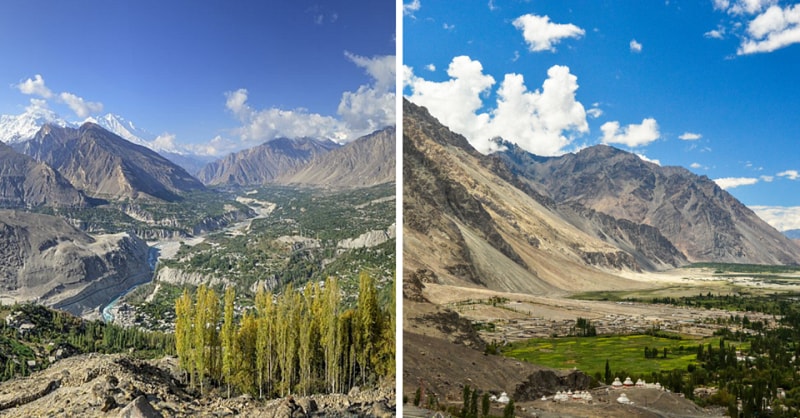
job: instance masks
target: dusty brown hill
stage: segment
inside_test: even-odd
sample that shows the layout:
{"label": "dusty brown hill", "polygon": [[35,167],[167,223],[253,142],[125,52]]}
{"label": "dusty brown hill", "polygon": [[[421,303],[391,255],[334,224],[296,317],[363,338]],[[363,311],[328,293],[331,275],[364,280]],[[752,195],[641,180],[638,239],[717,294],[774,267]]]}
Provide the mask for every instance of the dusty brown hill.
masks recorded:
{"label": "dusty brown hill", "polygon": [[83,207],[89,204],[85,195],[76,189],[57,171],[46,164],[38,162],[28,156],[18,153],[4,143],[0,143],[0,207],[11,208],[20,208],[46,206],[56,206]]}
{"label": "dusty brown hill", "polygon": [[593,210],[617,218],[654,227],[691,261],[707,261],[764,264],[800,264],[800,250],[785,237],[761,219],[752,211],[705,176],[698,176],[681,167],[663,167],[643,160],[633,154],[603,145],[598,145],[556,158],[526,157],[513,149],[497,155],[511,170],[535,189],[551,198],[558,204],[579,204]]}
{"label": "dusty brown hill", "polygon": [[393,387],[370,390],[354,390],[347,394],[320,395],[263,401],[255,400],[250,396],[239,396],[228,399],[217,393],[200,397],[182,383],[186,375],[177,369],[177,359],[173,357],[147,361],[119,355],[88,354],[59,360],[48,368],[25,378],[17,378],[0,384],[0,416],[17,417],[196,417],[278,417],[320,416],[337,417],[363,416],[386,417],[393,416],[395,405]]}
{"label": "dusty brown hill", "polygon": [[57,170],[77,188],[92,196],[106,199],[153,198],[169,201],[179,200],[182,192],[204,189],[202,184],[183,169],[151,150],[132,143],[92,123],[86,123],[78,129],[64,128],[52,125],[44,125],[34,138],[19,145],[18,150],[40,161],[48,164]]}
{"label": "dusty brown hill", "polygon": [[340,145],[328,140],[318,140],[310,138],[289,139],[285,138],[278,138],[255,147],[231,154],[221,159],[205,165],[198,173],[198,177],[204,184],[213,185],[223,184],[230,185],[258,185],[271,182],[276,178],[283,174],[295,171],[316,157],[336,149]]}
{"label": "dusty brown hill", "polygon": [[277,178],[275,182],[287,184],[302,184],[335,187],[366,187],[395,181],[396,153],[396,131],[394,127],[387,127],[324,154],[319,155],[304,165],[298,171],[284,174]]}
{"label": "dusty brown hill", "polygon": [[538,199],[520,188],[511,174],[500,176],[491,166],[492,161],[473,150],[465,139],[444,127],[424,109],[405,101],[403,146],[404,164],[404,278],[424,269],[434,281],[446,284],[479,286],[502,291],[541,294],[604,288],[624,288],[635,284],[608,272],[642,268],[631,254],[575,227],[545,199]]}
{"label": "dusty brown hill", "polygon": [[75,228],[62,219],[54,216],[7,210],[0,210],[0,279],[3,299],[22,300],[35,300],[42,304],[57,307],[78,315],[98,315],[98,309],[125,290],[136,284],[148,281],[151,275],[147,261],[148,247],[142,240],[126,233],[93,237]]}

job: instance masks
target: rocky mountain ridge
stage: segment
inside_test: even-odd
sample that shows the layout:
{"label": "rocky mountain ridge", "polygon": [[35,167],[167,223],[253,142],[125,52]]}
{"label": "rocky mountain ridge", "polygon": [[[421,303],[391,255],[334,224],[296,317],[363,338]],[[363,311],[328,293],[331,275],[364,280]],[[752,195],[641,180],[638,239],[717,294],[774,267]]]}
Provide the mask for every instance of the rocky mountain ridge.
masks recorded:
{"label": "rocky mountain ridge", "polygon": [[[635,155],[606,146],[589,147],[576,154],[546,158],[529,154],[509,143],[506,151],[487,156],[481,155],[461,136],[444,127],[423,108],[404,101],[404,159],[405,277],[423,269],[444,284],[471,285],[496,290],[541,293],[590,289],[596,280],[603,280],[605,289],[622,283],[617,272],[670,269],[696,261],[710,261],[761,264],[800,264],[800,249],[713,182],[676,167],[663,167],[644,161]],[[574,280],[595,275],[595,280]],[[615,278],[599,278],[610,272]]]}
{"label": "rocky mountain ridge", "polygon": [[183,169],[151,150],[132,143],[92,123],[86,123],[77,129],[46,125],[31,140],[15,145],[17,150],[51,166],[57,170],[77,188],[94,197],[116,200],[131,198],[158,199],[166,201],[175,201],[180,199],[180,194],[184,192],[204,189],[203,185]]}
{"label": "rocky mountain ridge", "polygon": [[395,181],[396,157],[396,127],[387,127],[323,154],[318,155],[296,170],[284,173],[276,179],[276,183],[309,185],[331,187],[366,187]]}
{"label": "rocky mountain ridge", "polygon": [[404,279],[424,270],[434,281],[445,284],[485,287],[493,290],[539,294],[554,294],[569,290],[587,290],[598,287],[627,287],[636,285],[611,273],[620,269],[635,270],[642,268],[631,254],[583,231],[568,222],[547,199],[538,199],[518,188],[515,182],[508,181],[491,169],[492,161],[475,151],[464,138],[443,126],[424,109],[405,100],[403,145],[404,165]]}
{"label": "rocky mountain ridge", "polygon": [[338,144],[328,140],[319,140],[308,138],[291,139],[287,138],[278,138],[255,147],[231,154],[219,160],[207,164],[198,173],[198,178],[206,185],[258,185],[270,182],[281,175],[299,168],[316,157],[338,148]]}
{"label": "rocky mountain ridge", "polygon": [[18,153],[5,144],[0,143],[0,207],[9,208],[29,208],[45,206],[65,207],[85,207],[90,205],[90,200],[81,192],[77,190],[56,170],[44,163],[38,162],[23,154]]}
{"label": "rocky mountain ridge", "polygon": [[681,167],[664,167],[645,161],[633,154],[604,145],[598,145],[584,149],[577,153],[550,158],[531,156],[525,157],[512,147],[493,156],[504,163],[523,182],[561,205],[579,205],[615,218],[654,227],[691,262],[707,261],[758,264],[800,264],[800,249],[761,219],[752,211],[706,177],[696,175]]}

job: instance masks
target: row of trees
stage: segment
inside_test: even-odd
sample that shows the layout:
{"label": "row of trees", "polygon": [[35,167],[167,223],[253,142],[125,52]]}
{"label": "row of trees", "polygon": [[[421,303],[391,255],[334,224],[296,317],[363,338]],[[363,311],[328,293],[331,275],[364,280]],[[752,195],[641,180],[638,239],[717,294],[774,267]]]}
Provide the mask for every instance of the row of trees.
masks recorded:
{"label": "row of trees", "polygon": [[354,385],[373,383],[382,378],[394,378],[395,330],[394,300],[384,309],[379,308],[374,280],[365,272],[359,277],[359,296],[355,309],[346,309],[342,304],[338,281],[331,277],[323,286],[309,283],[300,291],[295,291],[290,284],[279,296],[263,291],[256,293],[253,309],[243,309],[238,316],[233,287],[226,288],[222,303],[213,289],[200,285],[193,299],[187,290],[176,302],[176,347],[181,367],[188,372],[191,386],[205,392],[207,383],[225,387],[229,397],[233,391],[254,394],[261,398],[279,395],[344,392]]}

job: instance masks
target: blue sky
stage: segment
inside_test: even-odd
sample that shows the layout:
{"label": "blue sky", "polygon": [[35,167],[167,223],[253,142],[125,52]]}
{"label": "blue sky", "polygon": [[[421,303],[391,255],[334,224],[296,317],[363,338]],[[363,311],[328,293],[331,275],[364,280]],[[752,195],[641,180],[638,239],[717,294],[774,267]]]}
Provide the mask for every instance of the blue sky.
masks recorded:
{"label": "blue sky", "polygon": [[797,1],[756,0],[658,1],[522,1],[490,0],[451,2],[427,0],[404,0],[403,53],[406,97],[428,108],[438,118],[467,137],[480,151],[491,152],[490,136],[501,136],[541,155],[557,155],[601,142],[635,152],[664,165],[679,165],[711,178],[780,229],[800,228],[800,82],[800,6]]}
{"label": "blue sky", "polygon": [[394,120],[395,2],[386,0],[264,1],[190,1],[5,0],[0,8],[0,114],[20,114],[31,104],[46,106],[69,121],[83,120],[86,115],[118,114],[155,134],[183,144],[208,145],[207,151],[223,152],[230,149],[251,146],[280,135],[295,136],[306,134],[350,140],[374,127]]}

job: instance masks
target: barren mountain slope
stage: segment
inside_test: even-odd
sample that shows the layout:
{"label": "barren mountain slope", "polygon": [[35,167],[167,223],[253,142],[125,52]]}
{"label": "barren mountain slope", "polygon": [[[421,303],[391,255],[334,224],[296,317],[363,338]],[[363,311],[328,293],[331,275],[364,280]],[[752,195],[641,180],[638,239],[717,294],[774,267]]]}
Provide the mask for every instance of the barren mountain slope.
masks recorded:
{"label": "barren mountain slope", "polygon": [[286,138],[278,138],[265,143],[227,156],[204,166],[198,173],[198,178],[205,184],[215,185],[219,184],[238,185],[257,185],[271,182],[280,175],[295,171],[316,157],[339,147],[336,143],[326,140],[317,140],[309,138],[290,139]]}
{"label": "barren mountain slope", "polygon": [[365,136],[327,153],[317,155],[310,161],[294,172],[288,172],[281,175],[276,179],[276,183],[293,184],[300,184],[335,187],[339,188],[366,187],[395,181],[396,153],[396,131],[394,127],[389,127]]}
{"label": "barren mountain slope", "polygon": [[28,156],[18,153],[5,144],[0,143],[0,207],[13,208],[19,208],[45,206],[70,206],[83,207],[88,205],[86,196],[71,185],[61,174],[45,163],[38,162]]}
{"label": "barren mountain slope", "polygon": [[98,314],[98,308],[107,303],[126,289],[150,279],[150,271],[147,260],[149,247],[137,237],[125,233],[92,237],[78,230],[59,217],[15,211],[0,210],[0,265],[0,284],[4,298],[15,300],[37,300],[43,304],[60,308],[78,315]]}
{"label": "barren mountain slope", "polygon": [[527,179],[530,186],[561,204],[579,204],[614,217],[654,226],[691,261],[709,261],[766,264],[800,264],[800,249],[784,236],[755,215],[752,211],[706,177],[695,175],[681,167],[663,167],[642,160],[636,155],[603,145],[587,148],[577,153],[554,158],[527,157],[511,150],[497,155],[520,177]]}
{"label": "barren mountain slope", "polygon": [[405,224],[404,277],[426,268],[442,283],[471,284],[504,291],[542,294],[581,290],[619,288],[633,286],[633,282],[615,276],[612,271],[622,269],[634,270],[640,268],[631,255],[582,232],[525,193],[487,169],[480,155],[469,147],[465,139],[442,126],[423,109],[405,101],[404,108],[404,218]]}
{"label": "barren mountain slope", "polygon": [[202,184],[184,170],[150,149],[131,143],[93,123],[85,123],[79,129],[65,128],[45,124],[33,139],[17,145],[17,149],[39,161],[45,162],[57,170],[77,188],[92,196],[110,199],[141,198],[174,201],[180,199],[180,193],[204,188]]}

